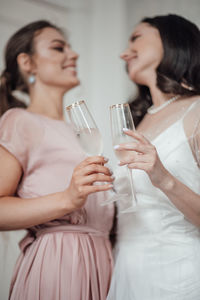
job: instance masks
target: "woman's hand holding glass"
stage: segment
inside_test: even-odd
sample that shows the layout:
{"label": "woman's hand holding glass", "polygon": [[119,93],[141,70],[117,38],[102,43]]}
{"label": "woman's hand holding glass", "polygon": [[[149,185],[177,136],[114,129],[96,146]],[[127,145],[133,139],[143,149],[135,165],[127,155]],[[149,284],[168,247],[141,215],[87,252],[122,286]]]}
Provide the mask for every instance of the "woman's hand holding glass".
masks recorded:
{"label": "woman's hand holding glass", "polygon": [[[86,103],[82,100],[83,101],[75,102],[66,108],[67,114],[74,131],[76,135],[78,141],[85,154],[89,156],[86,162],[91,159],[97,159],[92,163],[94,169],[94,173],[89,173],[87,174],[90,178],[87,179],[93,179],[92,184],[96,187],[88,189],[93,191],[91,193],[97,191],[101,191],[105,190],[105,191],[113,189],[113,185],[105,183],[108,182],[113,182],[114,178],[111,171],[103,165],[109,161],[102,156],[103,149],[103,142],[102,137],[98,128],[92,116],[87,107]],[[109,199],[102,202],[102,205],[107,205],[110,200],[111,196]],[[103,185],[99,185],[99,182],[103,182],[102,178],[104,178],[105,182],[104,181],[105,189],[102,188]],[[97,168],[94,164],[98,164],[98,168]]]}
{"label": "woman's hand holding glass", "polygon": [[120,161],[119,166],[127,165],[128,169],[137,169],[145,171],[148,175],[153,185],[161,189],[166,188],[171,182],[172,176],[166,169],[161,162],[156,149],[154,145],[149,142],[144,136],[136,131],[126,130],[123,132],[128,136],[134,139],[132,142],[118,145],[116,151],[120,152],[127,151],[131,154],[123,157]]}
{"label": "woman's hand holding glass", "polygon": [[[107,163],[107,161],[103,156],[93,156],[87,158],[83,161],[74,169],[69,187],[68,187],[64,193],[66,197],[70,199],[73,210],[78,209],[82,207],[85,203],[86,199],[89,194],[101,191],[106,191],[112,188],[113,179],[111,176],[110,170],[103,165]],[[95,185],[94,183],[98,181],[101,184]]]}

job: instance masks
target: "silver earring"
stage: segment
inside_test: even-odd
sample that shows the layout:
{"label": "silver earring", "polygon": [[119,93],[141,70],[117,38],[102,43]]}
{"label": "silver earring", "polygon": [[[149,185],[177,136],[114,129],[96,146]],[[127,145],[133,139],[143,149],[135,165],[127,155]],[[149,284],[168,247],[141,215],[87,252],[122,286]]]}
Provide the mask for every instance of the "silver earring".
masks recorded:
{"label": "silver earring", "polygon": [[31,74],[28,78],[28,82],[31,84],[34,84],[36,80],[35,75]]}

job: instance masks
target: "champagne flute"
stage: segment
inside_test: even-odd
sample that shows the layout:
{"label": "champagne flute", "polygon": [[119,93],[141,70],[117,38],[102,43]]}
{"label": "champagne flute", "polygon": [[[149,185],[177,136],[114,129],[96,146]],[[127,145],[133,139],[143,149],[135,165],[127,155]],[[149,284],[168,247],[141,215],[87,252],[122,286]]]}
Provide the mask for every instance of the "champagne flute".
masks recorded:
{"label": "champagne flute", "polygon": [[67,107],[66,108],[67,113],[79,143],[82,148],[86,154],[86,155],[91,156],[101,155],[103,151],[103,142],[102,137],[99,130],[96,125],[94,120],[88,109],[84,100],[82,100],[78,102],[75,102],[71,105]]}
{"label": "champagne flute", "polygon": [[[129,136],[124,133],[124,129],[135,130],[135,128],[130,109],[129,104],[125,103],[126,104],[117,104],[110,106],[110,118],[111,126],[112,142],[114,147],[120,144],[125,143],[133,142],[133,138]],[[129,177],[130,181],[131,192],[132,196],[131,203],[129,203],[129,207],[127,209],[120,211],[123,212],[132,212],[137,210],[137,200],[133,181],[132,174],[132,170],[127,167]],[[127,157],[130,153],[131,152],[126,150],[120,151],[115,150],[115,154],[119,160],[122,160]]]}
{"label": "champagne flute", "polygon": [[[80,145],[86,154],[86,155],[91,156],[102,155],[103,151],[103,140],[100,132],[84,100],[80,100],[82,101],[75,102],[66,108],[67,114],[69,118],[69,119],[77,138]],[[117,197],[114,187],[113,189],[114,195],[111,195],[108,199],[101,203],[102,206],[109,204],[115,201],[116,201]]]}

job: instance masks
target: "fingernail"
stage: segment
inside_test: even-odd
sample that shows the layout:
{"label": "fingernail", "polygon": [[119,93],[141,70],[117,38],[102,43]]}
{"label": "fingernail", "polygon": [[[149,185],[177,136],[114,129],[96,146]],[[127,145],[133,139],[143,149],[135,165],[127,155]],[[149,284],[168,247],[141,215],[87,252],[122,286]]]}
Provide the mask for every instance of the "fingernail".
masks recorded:
{"label": "fingernail", "polygon": [[127,128],[123,128],[124,133],[125,132],[131,130]]}
{"label": "fingernail", "polygon": [[104,157],[105,162],[106,161],[108,161],[110,160],[106,157]]}
{"label": "fingernail", "polygon": [[110,184],[107,186],[113,188],[113,184]]}
{"label": "fingernail", "polygon": [[114,181],[115,178],[116,177],[112,175],[111,177]]}
{"label": "fingernail", "polygon": [[109,168],[108,168],[111,175],[113,174],[113,171]]}
{"label": "fingernail", "polygon": [[112,148],[117,149],[121,146],[117,145],[116,145]]}

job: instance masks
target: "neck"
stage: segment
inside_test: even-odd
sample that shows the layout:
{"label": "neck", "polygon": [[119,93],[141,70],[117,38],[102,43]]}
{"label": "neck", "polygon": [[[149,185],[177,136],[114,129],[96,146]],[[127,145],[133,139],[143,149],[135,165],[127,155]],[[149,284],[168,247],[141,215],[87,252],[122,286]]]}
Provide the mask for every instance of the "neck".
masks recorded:
{"label": "neck", "polygon": [[156,72],[151,72],[146,75],[147,81],[146,79],[145,85],[149,88],[152,100],[154,107],[158,107],[162,105],[166,101],[172,97],[173,97],[173,94],[170,93],[170,94],[163,93],[157,86],[157,77],[155,73]]}
{"label": "neck", "polygon": [[156,87],[155,86],[152,88],[150,88],[150,91],[152,99],[153,105],[156,107],[158,107],[165,103],[166,101],[172,97],[173,97],[173,94],[166,94],[162,92]]}
{"label": "neck", "polygon": [[61,120],[63,119],[63,100],[64,92],[59,89],[51,88],[48,87],[44,88],[44,85],[42,88],[37,86],[37,88],[35,87],[30,89],[30,104],[28,109],[29,111],[44,115],[51,118]]}

